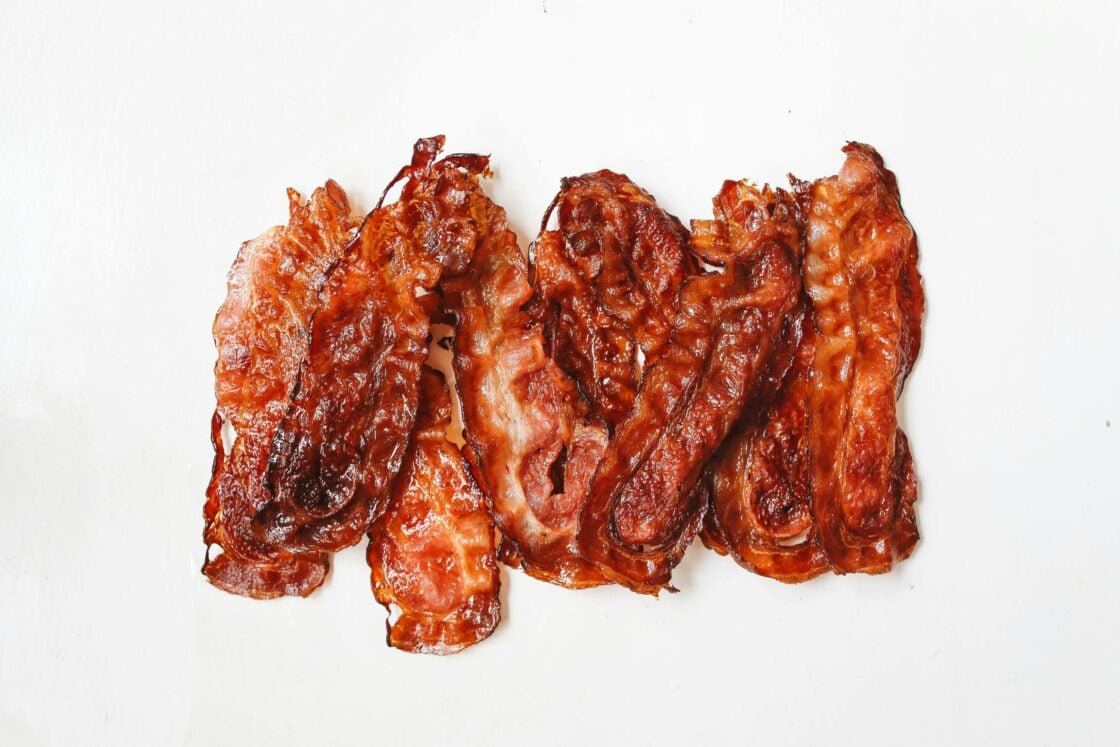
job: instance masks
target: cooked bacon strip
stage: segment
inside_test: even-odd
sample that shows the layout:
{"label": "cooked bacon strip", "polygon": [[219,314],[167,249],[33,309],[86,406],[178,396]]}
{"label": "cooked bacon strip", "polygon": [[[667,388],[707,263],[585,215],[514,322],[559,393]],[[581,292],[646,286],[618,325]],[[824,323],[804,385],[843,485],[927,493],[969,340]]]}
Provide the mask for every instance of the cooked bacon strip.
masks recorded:
{"label": "cooked bacon strip", "polygon": [[502,560],[522,566],[531,576],[573,588],[592,586],[606,582],[601,573],[578,554],[575,538],[578,516],[589,482],[607,442],[606,427],[591,417],[574,384],[545,353],[542,331],[522,309],[531,296],[526,260],[501,208],[491,202],[477,185],[468,198],[482,240],[467,271],[442,283],[444,307],[455,328],[454,367],[461,404],[468,458],[491,503],[495,520],[503,533]]}
{"label": "cooked bacon strip", "polygon": [[366,219],[355,243],[323,287],[311,329],[310,351],[300,370],[298,387],[276,434],[267,476],[274,498],[259,510],[253,522],[260,537],[292,551],[334,551],[356,543],[385,507],[391,482],[401,466],[417,409],[420,370],[427,354],[434,297],[422,295],[436,285],[445,269],[455,271],[465,268],[479,239],[465,199],[488,163],[484,156],[457,155],[435,162],[443,137],[420,140],[415,146],[413,162],[396,177],[405,181],[399,201],[374,210]]}
{"label": "cooked bacon strip", "polygon": [[672,570],[699,529],[704,491],[695,487],[702,468],[746,407],[759,400],[791,363],[800,285],[798,270],[801,243],[797,202],[783,190],[757,190],[745,183],[734,184],[734,208],[727,226],[727,243],[719,253],[708,251],[706,259],[727,261],[723,271],[692,278],[682,288],[670,341],[645,377],[628,417],[620,423],[593,480],[589,500],[582,513],[579,540],[582,553],[612,579],[638,592],[655,593],[668,586]]}
{"label": "cooked bacon strip", "polygon": [[[530,295],[523,258],[512,237],[494,242],[492,251],[480,251],[470,273],[445,288],[448,308],[457,317],[456,367],[471,453],[488,489],[505,536],[502,557],[538,578],[574,588],[605,583],[603,575],[580,556],[575,534],[591,477],[606,446],[608,431],[630,408],[643,369],[639,348],[648,362],[658,356],[668,336],[677,293],[684,278],[697,268],[687,249],[687,233],[676,219],[660,210],[650,196],[621,175],[602,171],[566,180],[542,224],[557,207],[560,231],[543,231],[534,246],[532,318],[520,310]],[[504,214],[494,235],[504,231]],[[549,343],[546,357],[542,330]]]}
{"label": "cooked bacon strip", "polygon": [[[809,375],[816,339],[812,318],[805,308],[807,302],[802,300],[790,321],[797,324],[787,341],[797,349],[790,370],[771,366],[771,375],[744,411],[735,430],[720,449],[707,470],[709,507],[701,537],[707,546],[722,554],[729,554],[748,570],[789,582],[803,581],[829,569],[811,531],[806,399],[809,391]],[[714,202],[715,221],[693,221],[693,251],[715,260],[730,253],[730,228],[739,213],[740,188],[736,183],[727,181]],[[807,185],[796,184],[799,193]],[[778,354],[786,361],[784,349]]]}
{"label": "cooked bacon strip", "polygon": [[906,438],[897,425],[897,398],[919,351],[924,298],[917,266],[916,238],[902,211],[895,176],[884,168],[881,157],[871,147],[853,142],[844,148],[847,158],[838,176],[818,181],[812,186],[807,255],[804,264],[805,284],[811,300],[820,337],[812,364],[809,431],[813,518],[819,542],[836,572],[882,573],[912,552],[919,537],[913,507],[916,496],[916,482]]}
{"label": "cooked bacon strip", "polygon": [[701,537],[707,546],[723,554],[729,554],[744,567],[756,573],[790,583],[802,582],[830,569],[811,527],[807,400],[810,392],[810,373],[817,343],[811,315],[804,314],[796,356],[777,398],[761,418],[749,411],[740,423],[739,430],[728,439],[709,468],[710,506]]}
{"label": "cooked bacon strip", "polygon": [[[605,170],[563,180],[561,189],[542,220],[542,232],[531,249],[531,281],[535,289],[530,314],[542,321],[550,355],[574,379],[591,406],[591,412],[613,429],[631,408],[643,369],[655,360],[670,333],[679,288],[686,278],[697,273],[696,263],[688,249],[688,233],[676,218],[663,211],[649,194],[631,182],[626,176]],[[559,231],[543,230],[555,208],[558,216]]]}
{"label": "cooked bacon strip", "polygon": [[[257,538],[251,530],[251,518],[270,496],[263,481],[270,447],[291,395],[300,364],[307,354],[307,332],[318,292],[330,270],[344,252],[356,227],[345,192],[330,180],[325,187],[316,190],[305,205],[296,191],[289,189],[290,219],[288,226],[274,228],[242,246],[228,276],[228,296],[215,317],[213,330],[218,356],[215,372],[217,407],[211,428],[216,457],[205,508],[207,555],[202,571],[213,584],[229,592],[259,598],[309,594],[324,581],[329,561],[320,552],[297,557]],[[223,422],[230,425],[237,435],[229,455],[225,453],[221,433]],[[214,545],[221,548],[221,554],[213,554]]]}
{"label": "cooked bacon strip", "polygon": [[387,624],[388,645],[410,652],[450,654],[487,638],[500,622],[499,571],[496,556],[496,531],[483,497],[459,449],[446,438],[451,421],[451,405],[447,389],[438,372],[426,367],[422,374],[420,408],[405,465],[395,483],[389,509],[372,525],[367,555],[374,595],[390,614]]}

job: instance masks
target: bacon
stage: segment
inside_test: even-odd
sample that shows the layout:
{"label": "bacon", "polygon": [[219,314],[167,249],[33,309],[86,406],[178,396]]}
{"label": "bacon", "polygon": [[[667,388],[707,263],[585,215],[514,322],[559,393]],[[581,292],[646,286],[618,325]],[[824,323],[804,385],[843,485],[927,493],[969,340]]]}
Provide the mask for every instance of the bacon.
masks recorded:
{"label": "bacon", "polygon": [[[803,581],[829,569],[811,531],[805,399],[808,395],[810,367],[816,338],[811,315],[807,313],[807,301],[801,297],[789,320],[789,334],[784,336],[753,399],[744,410],[734,430],[708,466],[706,479],[709,504],[701,537],[705,545],[721,554],[729,554],[748,570],[789,582]],[[728,181],[714,201],[714,221],[693,221],[693,250],[714,262],[733,252],[730,242],[737,222],[742,220],[741,196],[751,194],[736,183]],[[798,210],[799,227],[804,230],[804,210]],[[795,190],[800,194],[805,186],[795,182]],[[783,365],[793,357],[788,371]],[[799,243],[799,255],[803,250],[803,238]]]}
{"label": "bacon", "polygon": [[818,540],[835,572],[882,573],[912,552],[919,537],[914,512],[916,481],[907,439],[897,424],[897,399],[919,352],[924,301],[914,233],[902,212],[896,181],[876,151],[868,146],[851,142],[843,151],[848,155],[839,175],[815,182],[810,192],[808,248],[804,266],[805,284],[812,302],[819,338],[813,359],[808,404],[810,411],[808,442],[811,459],[812,514]]}
{"label": "bacon", "polygon": [[[687,248],[687,233],[677,220],[658,208],[652,197],[621,175],[603,171],[566,180],[542,222],[542,232],[533,247],[532,279],[536,292],[531,296],[524,259],[511,234],[504,237],[504,213],[489,251],[479,250],[470,273],[444,287],[447,307],[456,321],[455,364],[471,455],[491,497],[504,537],[503,558],[538,578],[575,588],[605,583],[604,574],[580,555],[576,534],[590,482],[614,427],[630,408],[646,361],[656,360],[668,336],[679,286],[697,267]],[[559,231],[543,230],[554,208],[558,210]]]}
{"label": "bacon", "polygon": [[816,336],[811,315],[803,313],[797,353],[776,401],[758,418],[757,412],[744,414],[737,431],[723,445],[708,470],[710,505],[701,537],[707,546],[722,554],[728,554],[750,571],[789,583],[801,582],[829,570],[828,562],[818,544],[812,526],[806,401],[809,395],[811,366],[816,347]]}
{"label": "bacon", "polygon": [[419,374],[427,354],[435,297],[423,294],[435,287],[444,271],[464,269],[471,259],[478,237],[466,199],[488,164],[484,156],[454,155],[436,162],[443,137],[418,141],[412,163],[393,181],[406,180],[399,201],[376,209],[367,217],[353,246],[324,285],[312,325],[310,350],[300,370],[298,387],[278,429],[272,449],[267,477],[273,496],[256,514],[253,526],[261,538],[291,551],[334,551],[356,543],[387,504],[391,483],[401,466],[417,411]]}
{"label": "bacon", "polygon": [[[452,653],[490,636],[500,619],[498,561],[572,589],[616,582],[642,594],[671,590],[671,572],[695,538],[757,573],[793,584],[827,571],[883,573],[915,549],[917,481],[908,442],[898,425],[897,402],[920,347],[924,298],[913,231],[903,215],[895,178],[872,147],[850,142],[840,174],[786,191],[727,181],[713,202],[713,220],[693,221],[691,233],[625,176],[605,170],[563,180],[527,261],[502,211],[480,188],[489,157],[460,153],[438,160],[443,137],[418,140],[411,161],[389,185],[403,182],[399,200],[377,206],[358,227],[342,189],[330,181],[306,203],[290,190],[290,221],[243,245],[229,275],[228,295],[215,320],[217,408],[210,427],[216,458],[205,506],[206,578],[227,591],[259,598],[308,594],[324,582],[330,553],[370,537],[367,555],[375,598],[389,609],[388,643],[409,652]],[[466,444],[461,450],[447,439],[451,408],[445,384],[426,365],[433,318],[454,324],[454,368]],[[698,258],[718,269],[703,273]]]}
{"label": "bacon", "polygon": [[500,622],[499,571],[496,556],[496,531],[481,493],[459,449],[445,436],[451,423],[451,405],[446,386],[437,372],[425,367],[420,381],[420,407],[405,465],[396,481],[389,507],[371,527],[367,555],[375,597],[391,613],[387,625],[388,645],[409,652],[451,654],[487,638]]}
{"label": "bacon", "polygon": [[462,410],[468,459],[492,506],[494,518],[503,535],[502,560],[521,567],[531,576],[572,588],[592,586],[606,582],[601,573],[579,555],[575,539],[579,511],[593,472],[607,443],[607,428],[591,417],[574,383],[546,354],[541,327],[521,308],[531,299],[527,263],[502,209],[487,199],[479,187],[470,197],[481,237],[480,244],[468,269],[460,275],[447,277],[442,286],[445,313],[454,326],[454,369]]}
{"label": "bacon", "polygon": [[700,528],[703,490],[695,488],[702,469],[745,408],[766,396],[791,362],[800,281],[798,271],[801,242],[798,203],[783,190],[757,190],[745,183],[726,186],[719,199],[729,200],[726,244],[705,244],[706,259],[726,261],[724,270],[692,278],[683,286],[669,343],[643,380],[632,410],[618,427],[591,486],[591,496],[581,515],[580,548],[612,580],[642,593],[655,593],[668,586],[672,569]]}
{"label": "bacon", "polygon": [[[532,247],[530,277],[535,290],[529,313],[542,322],[549,355],[572,377],[590,405],[591,413],[613,429],[630,410],[644,368],[655,360],[669,336],[679,289],[684,280],[697,272],[697,264],[688,249],[688,232],[676,218],[663,211],[649,194],[631,182],[626,176],[605,170],[562,180],[562,188],[542,219],[542,232]],[[554,209],[558,216],[559,231],[544,230]]]}
{"label": "bacon", "polygon": [[901,211],[895,179],[872,148],[854,143],[845,148],[848,158],[839,176],[795,186],[808,206],[808,247],[803,270],[809,313],[795,361],[775,403],[761,419],[745,419],[738,433],[723,447],[710,468],[711,509],[702,535],[706,544],[755,572],[794,584],[833,568],[836,572],[883,572],[911,552],[918,538],[913,508],[916,497],[916,480],[907,441],[896,421],[896,400],[919,349],[924,304],[914,236]]}
{"label": "bacon", "polygon": [[[270,447],[291,395],[301,361],[306,357],[308,328],[320,287],[352,238],[357,223],[350,218],[350,206],[344,191],[331,180],[304,204],[299,194],[289,189],[290,222],[286,227],[276,227],[242,246],[229,272],[227,297],[216,316],[213,329],[218,358],[215,368],[217,408],[211,425],[216,457],[204,511],[207,554],[202,570],[211,583],[229,592],[259,598],[309,594],[323,582],[328,568],[328,558],[319,552],[296,556],[256,537],[250,525],[254,514],[270,497],[264,481]],[[231,451],[226,455],[221,432],[225,422],[236,432]]]}

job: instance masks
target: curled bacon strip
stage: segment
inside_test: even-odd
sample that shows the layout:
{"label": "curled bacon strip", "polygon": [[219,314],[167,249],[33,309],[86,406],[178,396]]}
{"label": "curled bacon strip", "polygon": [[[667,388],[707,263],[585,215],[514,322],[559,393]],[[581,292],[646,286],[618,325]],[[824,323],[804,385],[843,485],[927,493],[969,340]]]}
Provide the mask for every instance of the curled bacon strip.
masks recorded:
{"label": "curled bacon strip", "polygon": [[707,546],[723,554],[730,553],[738,563],[756,573],[790,583],[804,581],[830,569],[812,531],[807,412],[806,403],[809,396],[811,367],[816,347],[816,336],[811,315],[804,314],[797,353],[776,401],[758,418],[757,413],[744,416],[738,431],[727,440],[709,467],[710,507],[701,536]]}
{"label": "curled bacon strip", "polygon": [[576,539],[579,515],[586,502],[590,480],[606,447],[609,431],[629,410],[643,370],[642,358],[655,359],[668,337],[677,293],[685,277],[695,271],[695,261],[687,251],[687,233],[676,219],[660,210],[652,198],[622,175],[604,171],[566,180],[541,224],[558,208],[559,231],[543,231],[534,246],[532,276],[535,288],[527,315],[521,308],[531,298],[524,260],[511,235],[504,234],[504,213],[487,250],[480,250],[469,274],[445,287],[447,306],[457,321],[455,364],[471,452],[490,495],[507,544],[502,556],[538,578],[572,588],[605,583],[602,572],[581,556]]}
{"label": "curled bacon strip", "polygon": [[447,388],[437,372],[427,367],[422,373],[420,407],[405,466],[396,481],[389,507],[371,527],[367,556],[374,595],[390,612],[386,636],[390,646],[410,652],[450,654],[487,638],[500,622],[499,573],[496,557],[496,532],[482,496],[458,448],[447,439],[446,432],[451,423],[451,406]]}
{"label": "curled bacon strip", "polygon": [[812,363],[808,441],[811,458],[812,512],[818,540],[836,572],[882,573],[912,552],[919,537],[913,507],[916,496],[916,481],[907,441],[897,423],[897,398],[919,352],[924,299],[918,267],[916,238],[902,211],[895,176],[884,168],[881,157],[871,147],[853,142],[844,148],[847,158],[838,176],[818,181],[811,187],[808,244],[804,268],[805,281],[820,335]]}
{"label": "curled bacon strip", "polygon": [[[573,378],[590,404],[591,412],[613,429],[631,408],[644,367],[655,360],[670,333],[678,291],[686,278],[697,273],[696,263],[688,249],[688,233],[676,218],[663,211],[649,194],[631,182],[626,176],[605,170],[561,181],[563,186],[542,220],[542,232],[531,249],[531,281],[535,289],[530,313],[542,321],[550,356]],[[553,210],[557,210],[559,231],[543,230]]]}
{"label": "curled bacon strip", "polygon": [[680,292],[677,314],[668,344],[643,380],[629,415],[620,423],[592,482],[590,498],[582,513],[579,537],[582,553],[612,579],[638,592],[654,593],[668,586],[671,572],[700,527],[704,489],[695,487],[703,467],[745,408],[764,397],[789,366],[794,346],[790,341],[799,326],[795,317],[800,287],[798,268],[801,245],[798,202],[782,190],[757,190],[745,183],[730,185],[735,194],[727,226],[728,240],[719,252],[708,251],[704,259],[727,263],[723,270],[689,279]]}
{"label": "curled bacon strip", "polygon": [[[566,179],[547,213],[528,266],[502,211],[480,189],[489,158],[465,153],[437,159],[444,141],[438,137],[417,141],[398,202],[376,208],[357,228],[344,192],[331,181],[305,203],[292,191],[290,223],[243,245],[229,275],[229,293],[215,320],[217,410],[211,423],[216,460],[205,506],[208,580],[225,590],[258,598],[309,594],[326,578],[328,555],[370,534],[369,560],[375,595],[400,615],[389,622],[389,643],[406,650],[449,653],[484,639],[499,622],[497,557],[543,579],[576,589],[614,581],[644,594],[670,588],[671,572],[702,526],[704,543],[756,572],[792,583],[827,571],[881,573],[912,552],[918,538],[914,510],[916,478],[907,440],[897,423],[897,400],[919,351],[924,303],[914,235],[902,212],[895,178],[871,147],[852,142],[839,175],[783,191],[727,181],[714,202],[714,220],[694,221],[692,236],[627,177],[607,171]],[[455,368],[467,444],[462,454],[444,437],[450,411],[445,386],[423,367],[436,311],[455,324]],[[695,256],[723,269],[700,275]],[[228,425],[236,436],[228,450],[221,431]],[[559,230],[544,230],[555,210]]]}
{"label": "curled bacon strip", "polygon": [[427,355],[434,297],[422,295],[436,285],[444,271],[466,268],[478,239],[466,197],[488,165],[485,156],[454,156],[435,162],[443,137],[418,141],[412,163],[397,178],[406,180],[398,202],[375,210],[366,218],[356,241],[322,289],[312,326],[310,350],[300,371],[297,390],[276,433],[267,478],[274,497],[257,512],[253,522],[259,537],[292,551],[333,551],[356,543],[387,504],[389,489],[404,457],[417,406],[420,369]]}
{"label": "curled bacon strip", "polygon": [[[290,219],[288,226],[274,228],[242,246],[228,276],[228,294],[214,321],[214,337],[219,356],[215,368],[217,407],[211,427],[216,456],[204,511],[206,523],[204,538],[209,547],[202,571],[213,584],[229,592],[259,598],[309,594],[323,582],[328,568],[328,558],[320,553],[293,555],[257,538],[250,527],[253,515],[270,498],[264,479],[270,447],[289,400],[300,364],[307,352],[307,332],[318,292],[331,268],[343,253],[355,230],[346,194],[331,180],[304,204],[299,194],[289,189]],[[230,454],[225,453],[221,432],[223,423],[231,425],[236,435]],[[222,553],[214,556],[210,548],[220,546]]]}
{"label": "curled bacon strip", "polygon": [[[736,427],[709,465],[707,478],[710,504],[701,536],[706,545],[722,554],[730,554],[743,566],[755,572],[789,582],[803,581],[829,569],[811,529],[806,400],[808,396],[810,368],[816,339],[812,318],[801,301],[790,319],[792,333],[784,339],[796,351],[788,372],[782,366],[790,352],[782,349]],[[698,254],[715,259],[733,253],[730,243],[737,215],[741,215],[740,198],[751,193],[728,181],[714,201],[714,221],[693,221],[693,248]],[[798,214],[803,229],[803,213]]]}
{"label": "curled bacon strip", "polygon": [[477,188],[469,197],[482,240],[467,271],[442,283],[444,309],[455,326],[454,367],[462,409],[468,460],[489,498],[496,522],[503,533],[502,558],[538,578],[574,588],[604,584],[603,575],[577,553],[575,538],[579,509],[608,438],[605,426],[588,416],[587,408],[573,382],[545,355],[543,332],[522,309],[531,297],[526,260],[502,211]]}

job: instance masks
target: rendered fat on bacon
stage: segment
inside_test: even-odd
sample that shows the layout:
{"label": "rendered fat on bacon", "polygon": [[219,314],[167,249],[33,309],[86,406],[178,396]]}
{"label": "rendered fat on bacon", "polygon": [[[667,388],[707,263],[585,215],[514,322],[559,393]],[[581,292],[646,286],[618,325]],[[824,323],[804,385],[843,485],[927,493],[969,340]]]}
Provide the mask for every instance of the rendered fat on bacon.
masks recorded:
{"label": "rendered fat on bacon", "polygon": [[812,361],[808,434],[814,532],[834,571],[840,572],[882,573],[912,552],[919,537],[914,512],[916,479],[907,440],[897,422],[897,399],[919,352],[924,301],[915,235],[902,211],[896,180],[874,148],[853,142],[844,148],[847,157],[839,175],[818,181],[811,186],[807,252],[803,271],[819,336]]}
{"label": "rendered fat on bacon", "polygon": [[[256,536],[250,527],[254,514],[270,499],[264,477],[274,436],[286,409],[307,349],[308,329],[321,285],[352,239],[357,222],[350,218],[350,206],[343,190],[333,180],[314,192],[306,204],[294,190],[289,190],[290,220],[286,227],[276,227],[243,244],[229,273],[227,298],[216,315],[213,328],[218,357],[215,369],[217,408],[212,423],[212,439],[216,453],[212,478],[206,493],[204,538],[208,548],[203,571],[212,584],[229,592],[259,598],[308,594],[323,582],[328,568],[327,556],[316,552],[296,556]],[[223,438],[223,424],[228,424],[236,437],[227,455]]]}
{"label": "rendered fat on bacon", "polygon": [[444,271],[459,271],[468,265],[478,239],[467,198],[488,163],[484,156],[460,155],[436,161],[443,137],[419,140],[412,161],[394,180],[405,180],[399,201],[376,209],[365,219],[354,245],[324,284],[311,328],[310,349],[299,374],[298,387],[279,426],[271,453],[267,478],[272,497],[256,514],[253,524],[259,536],[291,551],[334,551],[357,543],[386,505],[391,485],[402,463],[417,410],[421,366],[427,358],[431,315],[436,308],[435,297],[424,293],[436,286]]}
{"label": "rendered fat on bacon", "polygon": [[729,186],[733,208],[723,241],[703,241],[699,247],[704,259],[724,269],[689,279],[680,291],[676,316],[668,343],[644,378],[631,411],[618,427],[592,483],[590,498],[581,515],[580,549],[610,579],[642,593],[655,593],[668,586],[672,570],[701,527],[705,490],[698,482],[703,467],[745,409],[765,400],[790,364],[799,323],[798,315],[800,245],[799,204],[783,190],[758,190],[743,182]]}
{"label": "rendered fat on bacon", "polygon": [[389,507],[372,526],[367,554],[374,596],[391,612],[387,625],[388,644],[404,651],[439,654],[455,653],[490,636],[500,621],[499,572],[496,554],[496,531],[484,499],[458,447],[446,438],[451,422],[451,405],[447,389],[439,373],[427,367],[421,377],[420,409],[405,464],[395,484]]}

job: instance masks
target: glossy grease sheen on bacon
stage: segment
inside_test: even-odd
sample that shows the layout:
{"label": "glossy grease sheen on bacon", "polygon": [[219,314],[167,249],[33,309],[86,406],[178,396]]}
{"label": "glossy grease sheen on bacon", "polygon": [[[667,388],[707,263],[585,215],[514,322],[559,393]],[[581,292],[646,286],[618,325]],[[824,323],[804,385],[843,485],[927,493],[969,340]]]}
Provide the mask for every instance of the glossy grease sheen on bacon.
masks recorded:
{"label": "glossy grease sheen on bacon", "polygon": [[546,354],[542,329],[522,308],[531,298],[526,259],[506,221],[505,213],[477,187],[470,198],[481,239],[474,258],[465,272],[445,278],[442,289],[445,312],[455,328],[454,363],[469,461],[490,501],[496,523],[503,533],[502,558],[537,578],[573,588],[599,585],[606,581],[597,568],[579,555],[575,540],[579,514],[592,474],[607,444],[607,428],[590,414],[573,381]]}
{"label": "glossy grease sheen on bacon", "polygon": [[804,265],[805,282],[820,335],[812,363],[809,432],[813,520],[819,542],[836,572],[882,573],[912,552],[918,539],[914,508],[916,480],[907,441],[897,423],[897,399],[919,351],[924,304],[915,235],[902,212],[896,181],[872,147],[852,142],[843,151],[848,155],[839,175],[815,182],[811,189],[807,256]]}
{"label": "glossy grease sheen on bacon", "polygon": [[[344,191],[331,180],[304,204],[299,194],[289,189],[290,221],[286,227],[277,227],[242,245],[228,275],[228,296],[215,317],[213,332],[218,355],[215,371],[217,407],[211,426],[216,457],[204,509],[207,556],[202,571],[213,584],[229,592],[259,598],[308,594],[323,582],[329,565],[325,554],[294,555],[256,537],[251,528],[252,517],[270,498],[265,482],[269,451],[308,349],[308,329],[321,286],[350,241],[358,223],[350,218],[350,206]],[[231,426],[236,436],[230,452],[226,454],[221,431],[224,422]],[[221,548],[221,554],[211,552],[214,545]]]}
{"label": "glossy grease sheen on bacon", "polygon": [[682,286],[670,339],[642,382],[631,411],[618,426],[592,483],[590,498],[581,515],[580,550],[609,578],[638,592],[655,593],[668,586],[672,570],[700,528],[705,490],[697,484],[702,468],[744,410],[769,396],[790,363],[798,330],[799,264],[802,241],[797,200],[782,190],[758,190],[741,182],[732,186],[734,209],[726,226],[727,240],[706,253],[705,260],[724,263],[722,271],[694,277]]}
{"label": "glossy grease sheen on bacon", "polygon": [[[534,291],[530,314],[542,322],[549,355],[573,378],[590,405],[591,413],[613,429],[631,408],[644,368],[655,360],[669,336],[679,289],[684,280],[697,272],[697,265],[688,248],[688,232],[675,217],[663,211],[650,195],[623,175],[604,170],[562,180],[562,187],[542,220],[542,231],[530,250],[530,278]],[[551,232],[544,227],[555,210],[559,229]]]}
{"label": "glossy grease sheen on bacon", "polygon": [[387,625],[387,643],[404,651],[438,654],[452,654],[489,636],[500,622],[499,571],[496,556],[496,530],[480,491],[458,447],[448,440],[446,433],[451,423],[451,404],[446,386],[437,372],[426,367],[421,376],[420,407],[411,443],[389,505],[370,530],[367,556],[375,598],[391,612]]}
{"label": "glossy grease sheen on bacon", "polygon": [[453,155],[436,162],[444,138],[423,139],[416,144],[413,160],[394,181],[405,179],[399,201],[374,210],[366,219],[355,242],[322,289],[311,329],[310,351],[300,371],[298,386],[273,442],[267,478],[274,497],[258,511],[253,523],[259,536],[291,551],[333,551],[356,543],[385,506],[392,481],[400,467],[416,414],[420,369],[427,355],[434,296],[422,294],[436,286],[443,272],[462,270],[470,260],[479,236],[467,208],[467,194],[488,165],[484,156]]}

